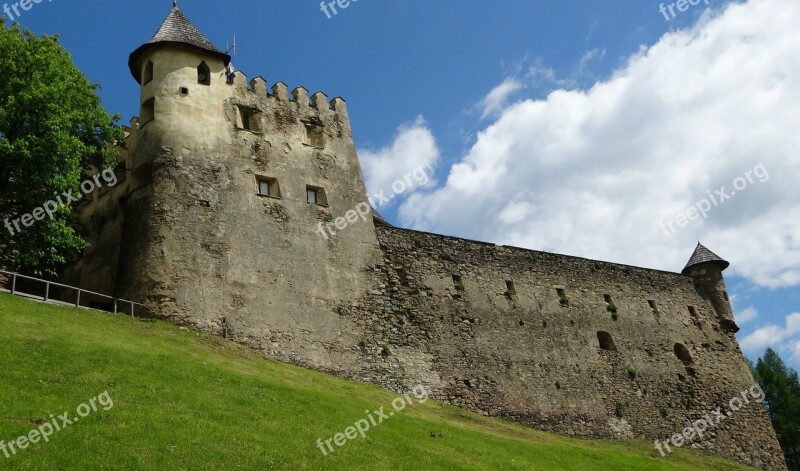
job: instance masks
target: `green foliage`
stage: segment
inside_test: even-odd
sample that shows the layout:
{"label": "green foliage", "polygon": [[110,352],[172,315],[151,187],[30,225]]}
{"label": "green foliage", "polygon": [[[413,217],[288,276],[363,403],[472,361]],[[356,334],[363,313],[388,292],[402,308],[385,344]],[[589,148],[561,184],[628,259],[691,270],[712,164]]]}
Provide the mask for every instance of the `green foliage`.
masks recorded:
{"label": "green foliage", "polygon": [[616,312],[612,312],[611,317],[613,321],[617,321],[618,319],[618,314]]}
{"label": "green foliage", "polygon": [[800,383],[797,372],[786,365],[777,353],[769,347],[763,357],[758,360],[753,370],[753,375],[764,392],[764,403],[777,435],[789,468],[793,470],[800,469]]}
{"label": "green foliage", "polygon": [[636,379],[637,375],[637,371],[635,369],[631,368],[630,367],[627,371],[627,374],[630,379]]}
{"label": "green foliage", "polygon": [[381,352],[381,355],[385,357],[387,357],[391,355],[391,353],[390,349],[388,345],[383,345]]}
{"label": "green foliage", "polygon": [[74,409],[81,403],[107,390],[114,403],[113,408],[94,413],[52,436],[47,444],[41,440],[8,459],[0,455],[0,468],[21,470],[62,469],[76,470],[113,469],[159,470],[163,469],[226,470],[231,468],[281,470],[469,470],[694,471],[745,471],[753,468],[677,447],[665,458],[654,453],[652,440],[594,441],[554,435],[433,402],[414,403],[367,432],[366,439],[358,438],[324,457],[315,441],[328,439],[382,406],[388,413],[397,394],[376,387],[265,359],[260,352],[220,338],[181,329],[161,321],[146,321],[42,304],[0,294],[0,358],[5,366],[0,382],[3,412],[0,416],[0,438],[7,441],[27,433],[50,416]]}
{"label": "green foliage", "polygon": [[618,418],[622,418],[624,414],[625,405],[621,402],[616,402],[615,407],[615,416]]}
{"label": "green foliage", "polygon": [[560,296],[560,298],[559,300],[561,305],[566,307],[569,306],[570,300],[570,298],[566,296]]}
{"label": "green foliage", "polygon": [[459,292],[463,292],[465,291],[465,287],[462,281],[460,280],[455,280],[454,283],[454,288]]}
{"label": "green foliage", "polygon": [[613,303],[609,303],[608,305],[607,303],[607,311],[608,311],[615,314],[617,313],[617,308]]}
{"label": "green foliage", "polygon": [[[114,123],[120,118],[107,114],[95,92],[99,85],[90,83],[72,62],[71,58],[54,36],[37,37],[15,24],[8,30],[3,19],[0,23],[0,183],[0,225],[31,212],[58,194],[71,190],[74,196],[80,195],[79,184],[86,179],[92,167],[102,170],[113,165],[115,151],[113,146],[122,139],[122,129]],[[57,269],[66,263],[70,254],[85,247],[85,243],[72,228],[73,217],[71,208],[65,206],[52,220],[47,218],[13,236],[6,227],[0,227],[0,268],[53,277]]]}
{"label": "green foliage", "polygon": [[659,409],[659,414],[660,414],[662,418],[666,418],[668,414],[668,408],[665,406],[661,406]]}

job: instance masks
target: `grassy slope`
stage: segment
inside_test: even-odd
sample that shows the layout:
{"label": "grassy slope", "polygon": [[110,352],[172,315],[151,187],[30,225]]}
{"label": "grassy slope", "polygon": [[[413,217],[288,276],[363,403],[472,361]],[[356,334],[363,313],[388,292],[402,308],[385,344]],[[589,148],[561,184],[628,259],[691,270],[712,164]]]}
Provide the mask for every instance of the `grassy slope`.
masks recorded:
{"label": "grassy slope", "polygon": [[662,459],[648,442],[583,441],[547,434],[433,403],[415,404],[369,431],[365,439],[355,439],[325,458],[315,444],[318,437],[326,439],[366,416],[365,411],[389,406],[396,395],[371,386],[351,382],[263,359],[255,352],[224,340],[179,329],[168,324],[45,305],[0,294],[0,440],[8,441],[27,433],[50,416],[68,411],[74,417],[76,406],[108,390],[115,404],[109,411],[100,410],[52,436],[49,443],[40,442],[8,459],[0,453],[0,469],[186,469],[387,470],[391,469],[458,470],[734,470],[746,467],[682,450]]}

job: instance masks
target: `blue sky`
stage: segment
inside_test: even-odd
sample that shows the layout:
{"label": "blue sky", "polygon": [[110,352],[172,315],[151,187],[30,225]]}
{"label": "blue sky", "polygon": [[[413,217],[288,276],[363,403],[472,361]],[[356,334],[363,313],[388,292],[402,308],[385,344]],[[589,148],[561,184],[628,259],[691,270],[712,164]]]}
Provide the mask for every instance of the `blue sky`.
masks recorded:
{"label": "blue sky", "polygon": [[[402,195],[380,211],[398,225],[460,236],[679,272],[698,240],[733,263],[726,275],[742,332],[738,335],[746,354],[753,359],[767,346],[775,347],[795,368],[800,368],[800,192],[799,188],[800,60],[796,52],[800,7],[795,0],[703,1],[667,21],[659,10],[660,0],[522,0],[486,1],[358,0],[329,19],[315,0],[241,0],[234,2],[183,0],[178,4],[200,30],[221,48],[237,34],[238,51],[233,64],[250,77],[261,75],[271,84],[278,81],[345,98],[370,191],[379,191],[417,166],[429,167],[433,181]],[[103,88],[100,92],[107,110],[123,114],[123,124],[138,113],[138,89],[127,68],[128,54],[151,37],[171,8],[171,0],[119,1],[115,2],[50,0],[21,13],[19,23],[37,33],[58,34],[80,68]],[[769,178],[751,178],[744,189],[685,226],[665,231],[663,222],[675,222],[716,190],[759,172]]]}

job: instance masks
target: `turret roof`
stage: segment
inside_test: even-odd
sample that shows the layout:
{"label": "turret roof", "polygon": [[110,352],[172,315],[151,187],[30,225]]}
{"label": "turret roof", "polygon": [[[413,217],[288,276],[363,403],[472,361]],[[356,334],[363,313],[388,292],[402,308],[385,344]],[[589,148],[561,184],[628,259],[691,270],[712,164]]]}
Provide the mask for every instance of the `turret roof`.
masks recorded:
{"label": "turret roof", "polygon": [[721,270],[725,270],[730,264],[729,262],[723,259],[698,242],[698,244],[693,254],[682,272],[684,274],[688,274],[690,268],[703,263],[713,262],[719,265]]}
{"label": "turret roof", "polygon": [[218,56],[224,60],[226,66],[230,63],[231,57],[214,46],[212,42],[195,27],[184,13],[177,7],[177,2],[173,2],[173,7],[164,21],[152,38],[130,55],[129,66],[134,77],[139,82],[141,75],[141,67],[140,60],[142,55],[148,50],[158,44],[170,44],[206,52]]}

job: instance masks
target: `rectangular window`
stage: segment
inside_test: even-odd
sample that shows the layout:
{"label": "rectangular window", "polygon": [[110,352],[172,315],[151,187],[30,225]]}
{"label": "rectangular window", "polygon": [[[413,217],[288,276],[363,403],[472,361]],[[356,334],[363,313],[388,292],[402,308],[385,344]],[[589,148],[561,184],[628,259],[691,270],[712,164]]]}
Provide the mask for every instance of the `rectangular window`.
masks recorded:
{"label": "rectangular window", "polygon": [[612,304],[612,299],[610,295],[608,294],[604,294],[604,301],[608,304]]}
{"label": "rectangular window", "polygon": [[693,306],[688,306],[688,309],[692,317],[696,318],[698,317],[698,313],[695,307]]}
{"label": "rectangular window", "polygon": [[255,132],[261,132],[260,119],[260,114],[257,110],[238,106],[239,114],[239,120],[238,125],[239,129]]}
{"label": "rectangular window", "polygon": [[307,192],[307,201],[309,204],[313,204],[321,206],[328,206],[327,196],[324,189],[320,187],[312,186],[307,186],[306,190]]}
{"label": "rectangular window", "polygon": [[268,197],[279,198],[281,197],[279,185],[277,179],[269,177],[257,176],[256,179],[258,187],[258,195]]}
{"label": "rectangular window", "polygon": [[657,308],[656,302],[653,300],[648,300],[648,304],[651,309],[655,311]]}

